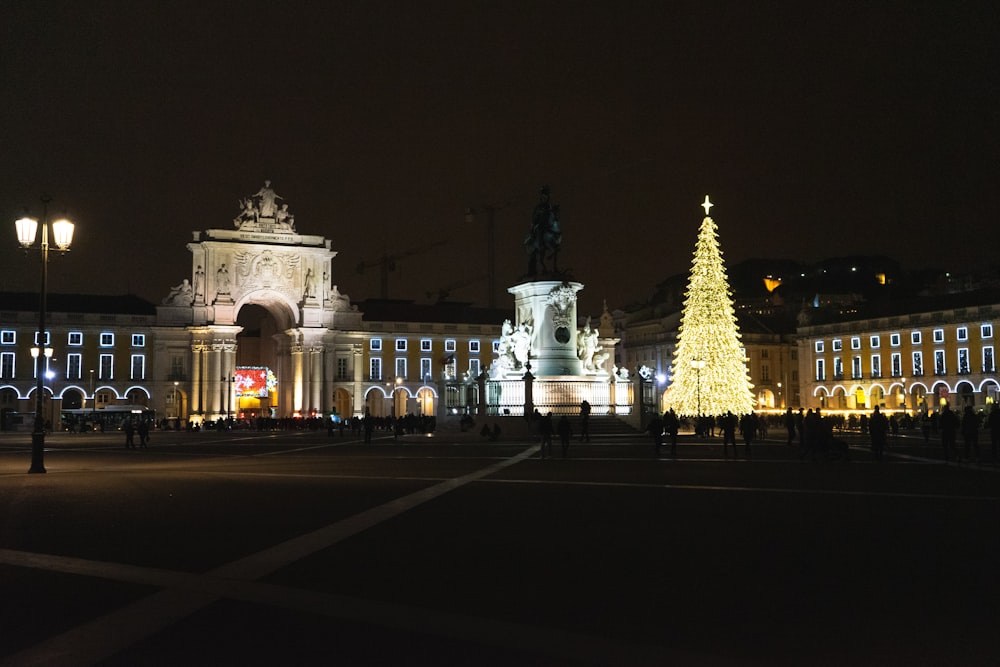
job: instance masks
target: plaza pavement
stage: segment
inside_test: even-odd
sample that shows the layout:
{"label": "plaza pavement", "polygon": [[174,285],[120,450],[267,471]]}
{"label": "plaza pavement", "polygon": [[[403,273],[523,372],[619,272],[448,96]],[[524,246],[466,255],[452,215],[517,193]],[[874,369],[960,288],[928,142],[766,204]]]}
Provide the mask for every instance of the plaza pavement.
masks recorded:
{"label": "plaza pavement", "polygon": [[572,445],[568,459],[539,460],[534,441],[485,442],[472,432],[394,438],[379,434],[372,445],[321,433],[154,433],[149,451],[126,451],[120,434],[51,434],[44,475],[29,475],[30,435],[0,433],[0,665],[744,665],[993,665],[1000,659],[997,519],[1000,476],[993,465],[943,465],[936,447],[913,437],[894,440],[886,462],[874,462],[858,437],[847,461],[800,462],[797,451],[774,439],[754,447],[753,460],[723,459],[719,442],[682,437],[678,460],[656,456],[645,437],[607,436]]}

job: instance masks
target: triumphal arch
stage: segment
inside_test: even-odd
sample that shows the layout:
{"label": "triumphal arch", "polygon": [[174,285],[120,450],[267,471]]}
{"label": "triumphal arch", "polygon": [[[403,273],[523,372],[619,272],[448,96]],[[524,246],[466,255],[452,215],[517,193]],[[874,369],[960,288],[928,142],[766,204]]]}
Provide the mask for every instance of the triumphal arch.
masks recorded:
{"label": "triumphal arch", "polygon": [[[157,377],[167,378],[162,394],[184,405],[175,409],[195,423],[230,417],[248,411],[255,416],[302,416],[356,412],[357,405],[333,406],[333,392],[324,390],[324,378],[334,378],[333,359],[361,355],[361,342],[349,333],[360,330],[361,314],[331,281],[332,261],[336,254],[327,238],[299,233],[288,205],[267,180],[256,193],[240,200],[241,209],[229,227],[195,231],[187,247],[192,255],[191,275],[173,288],[157,308]],[[252,389],[243,386],[258,368],[264,385],[249,406]]]}

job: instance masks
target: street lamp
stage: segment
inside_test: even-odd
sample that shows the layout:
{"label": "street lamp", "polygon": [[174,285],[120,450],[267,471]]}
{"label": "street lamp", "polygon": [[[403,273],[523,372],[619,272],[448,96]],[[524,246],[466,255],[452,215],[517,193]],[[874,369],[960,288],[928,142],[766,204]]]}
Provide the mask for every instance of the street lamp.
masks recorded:
{"label": "street lamp", "polygon": [[705,360],[695,359],[691,361],[691,367],[696,370],[697,380],[696,388],[697,406],[698,416],[701,416],[700,391],[700,374],[703,368],[705,368],[706,364]]}
{"label": "street lamp", "polygon": [[[34,425],[32,436],[32,459],[29,473],[45,473],[44,460],[45,428],[42,414],[43,406],[43,388],[44,374],[40,367],[36,367],[36,405]],[[47,271],[49,244],[49,225],[47,207],[50,198],[43,196],[43,218],[41,224],[41,280],[39,298],[39,323],[37,337],[37,345],[45,346],[47,285]],[[18,242],[26,251],[34,246],[39,224],[38,220],[28,217],[24,217],[15,221]],[[51,224],[54,241],[61,252],[67,252],[71,244],[74,230],[74,224],[63,218]],[[51,348],[45,348],[46,356],[51,357]],[[37,352],[34,352],[38,364]]]}
{"label": "street lamp", "polygon": [[96,401],[96,397],[94,391],[94,374],[95,372],[92,368],[89,372],[90,378],[91,404],[91,430],[96,430],[95,417]]}

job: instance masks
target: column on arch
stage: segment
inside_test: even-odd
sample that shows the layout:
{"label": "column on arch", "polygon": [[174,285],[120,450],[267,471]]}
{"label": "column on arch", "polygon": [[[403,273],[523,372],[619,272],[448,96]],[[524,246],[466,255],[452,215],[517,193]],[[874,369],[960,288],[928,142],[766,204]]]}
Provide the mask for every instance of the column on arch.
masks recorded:
{"label": "column on arch", "polygon": [[206,348],[201,342],[192,343],[192,363],[191,386],[191,412],[194,414],[204,414],[204,408],[203,393],[204,391],[204,379],[203,375],[204,371],[203,357]]}

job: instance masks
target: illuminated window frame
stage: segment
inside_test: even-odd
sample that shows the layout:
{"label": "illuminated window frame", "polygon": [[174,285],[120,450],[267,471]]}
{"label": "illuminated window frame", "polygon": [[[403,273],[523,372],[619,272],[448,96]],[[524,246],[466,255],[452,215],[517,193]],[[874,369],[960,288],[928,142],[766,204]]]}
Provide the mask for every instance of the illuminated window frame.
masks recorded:
{"label": "illuminated window frame", "polygon": [[0,355],[0,378],[7,380],[11,380],[15,378],[15,370],[16,356],[14,352],[2,352]]}
{"label": "illuminated window frame", "polygon": [[433,343],[431,339],[421,339],[420,344],[420,352],[431,352]]}
{"label": "illuminated window frame", "polygon": [[456,352],[456,343],[455,339],[445,339],[445,352]]}
{"label": "illuminated window frame", "polygon": [[16,344],[16,331],[10,330],[3,330],[0,334],[0,344],[5,345],[12,345]]}
{"label": "illuminated window frame", "polygon": [[68,334],[67,342],[68,346],[78,347],[83,345],[83,333],[79,331],[71,331]]}
{"label": "illuminated window frame", "polygon": [[99,357],[99,366],[98,379],[103,380],[110,380],[114,379],[114,356],[111,354],[101,354]]}
{"label": "illuminated window frame", "polygon": [[432,371],[432,360],[429,358],[420,358],[420,370],[421,380],[427,380],[433,378]]}
{"label": "illuminated window frame", "polygon": [[111,332],[101,332],[99,339],[99,346],[105,348],[114,346],[115,334]]}
{"label": "illuminated window frame", "polygon": [[373,357],[370,359],[369,374],[370,379],[374,381],[378,381],[382,379],[382,359],[379,357]]}
{"label": "illuminated window frame", "polygon": [[871,367],[871,376],[874,378],[881,378],[881,354],[873,354],[870,359]]}
{"label": "illuminated window frame", "polygon": [[400,352],[407,352],[407,339],[403,338],[396,338],[395,341],[395,351]]}
{"label": "illuminated window frame", "polygon": [[861,338],[857,336],[851,338],[851,350],[861,350]]}
{"label": "illuminated window frame", "polygon": [[382,351],[382,340],[379,338],[372,338],[370,341],[370,351]]}
{"label": "illuminated window frame", "polygon": [[957,351],[957,372],[960,374],[969,374],[971,371],[969,348],[959,348]]}
{"label": "illuminated window frame", "polygon": [[890,347],[899,347],[901,344],[901,335],[898,333],[891,333],[890,336]]}
{"label": "illuminated window frame", "polygon": [[132,334],[131,339],[131,343],[132,347],[145,347],[145,334]]}
{"label": "illuminated window frame", "polygon": [[891,354],[890,362],[891,368],[891,377],[902,377],[901,354],[897,352]]}
{"label": "illuminated window frame", "polygon": [[945,338],[945,334],[943,329],[938,328],[933,330],[932,337],[933,343],[938,344],[943,343]]}
{"label": "illuminated window frame", "polygon": [[956,333],[956,339],[961,342],[968,341],[968,327],[962,326],[957,328]]}
{"label": "illuminated window frame", "polygon": [[[51,339],[50,331],[46,331],[44,335],[44,346],[49,346]],[[34,345],[39,347],[39,338],[37,330],[34,334]]]}
{"label": "illuminated window frame", "polygon": [[946,356],[944,350],[934,350],[934,369],[935,375],[945,375],[947,372]]}
{"label": "illuminated window frame", "polygon": [[981,338],[985,339],[989,339],[993,337],[993,328],[992,324],[987,323],[981,325]]}
{"label": "illuminated window frame", "polygon": [[404,357],[396,357],[395,360],[395,376],[402,378],[407,378],[407,359]]}
{"label": "illuminated window frame", "polygon": [[880,348],[880,337],[877,335],[872,335],[870,338],[870,347],[875,349]]}
{"label": "illuminated window frame", "polygon": [[911,343],[916,345],[921,344],[922,338],[922,334],[920,330],[916,331],[911,331]]}
{"label": "illuminated window frame", "polygon": [[826,381],[825,364],[825,359],[816,359],[816,381]]}
{"label": "illuminated window frame", "polygon": [[982,349],[982,358],[983,372],[988,373],[992,373],[996,372],[994,350],[993,346],[984,346]]}
{"label": "illuminated window frame", "polygon": [[69,353],[67,356],[66,377],[68,380],[79,379],[82,377],[82,353]]}
{"label": "illuminated window frame", "polygon": [[842,340],[838,338],[832,339],[832,352],[841,352],[843,348]]}
{"label": "illuminated window frame", "polygon": [[913,376],[924,376],[924,368],[922,356],[922,352],[916,351],[911,354],[911,371]]}
{"label": "illuminated window frame", "polygon": [[132,354],[130,361],[130,380],[145,380],[145,355],[141,354]]}
{"label": "illuminated window frame", "polygon": [[480,359],[476,358],[470,358],[469,363],[469,372],[471,377],[478,377],[481,372]]}
{"label": "illuminated window frame", "polygon": [[814,347],[816,353],[823,353],[824,351],[825,346],[824,345],[824,341],[820,340],[817,340]]}
{"label": "illuminated window frame", "polygon": [[480,341],[475,339],[469,341],[469,352],[471,353],[478,354],[480,351]]}
{"label": "illuminated window frame", "polygon": [[833,359],[833,373],[834,379],[841,379],[844,377],[843,362],[842,358],[838,356]]}

